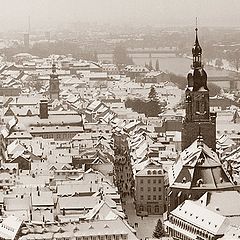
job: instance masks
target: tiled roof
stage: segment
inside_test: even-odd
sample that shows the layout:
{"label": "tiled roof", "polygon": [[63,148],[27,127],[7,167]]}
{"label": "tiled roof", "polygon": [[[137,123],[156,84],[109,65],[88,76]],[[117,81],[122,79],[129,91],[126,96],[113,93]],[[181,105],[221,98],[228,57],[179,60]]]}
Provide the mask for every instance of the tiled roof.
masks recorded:
{"label": "tiled roof", "polygon": [[219,235],[224,234],[225,231],[228,226],[229,222],[227,218],[216,213],[203,207],[198,205],[198,204],[191,200],[186,200],[185,202],[180,205],[170,213],[175,216],[176,216],[185,221],[190,223],[215,235]]}

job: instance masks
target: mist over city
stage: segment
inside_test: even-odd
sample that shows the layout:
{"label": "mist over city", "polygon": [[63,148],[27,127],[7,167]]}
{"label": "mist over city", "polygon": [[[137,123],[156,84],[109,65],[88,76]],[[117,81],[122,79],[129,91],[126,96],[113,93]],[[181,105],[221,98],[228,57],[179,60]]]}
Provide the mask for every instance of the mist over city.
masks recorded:
{"label": "mist over city", "polygon": [[240,8],[238,0],[210,0],[212,1],[205,0],[201,1],[193,0],[171,0],[167,1],[163,0],[151,0],[147,1],[143,0],[91,0],[87,1],[83,0],[19,0],[1,0],[1,11],[0,18],[3,31],[12,30],[26,30],[28,25],[28,17],[30,17],[33,29],[41,28],[45,30],[60,28],[64,28],[68,24],[72,24],[77,22],[82,23],[94,23],[98,25],[104,24],[113,25],[121,25],[140,26],[144,25],[157,26],[193,26],[195,17],[198,16],[201,26],[238,27],[238,17]]}
{"label": "mist over city", "polygon": [[42,0],[0,0],[0,240],[174,240],[232,240],[240,238],[240,43],[240,0]]}

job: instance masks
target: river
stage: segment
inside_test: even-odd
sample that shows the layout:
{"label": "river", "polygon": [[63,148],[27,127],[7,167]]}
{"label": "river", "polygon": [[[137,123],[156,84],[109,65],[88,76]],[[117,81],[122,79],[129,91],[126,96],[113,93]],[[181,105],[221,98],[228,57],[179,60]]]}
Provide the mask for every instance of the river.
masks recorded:
{"label": "river", "polygon": [[[175,74],[178,75],[186,76],[189,70],[192,63],[192,60],[188,58],[180,57],[173,54],[151,53],[152,66],[155,67],[156,62],[158,58],[160,70],[167,72],[170,72]],[[149,64],[150,59],[150,55],[147,53],[136,53],[128,55],[133,59],[134,64],[139,65],[145,65],[145,63]],[[206,66],[205,69],[208,75],[212,77],[217,76],[227,76],[231,73],[230,72],[225,70],[221,70],[210,66]],[[98,54],[98,59],[102,61],[105,60],[112,62],[112,54]]]}

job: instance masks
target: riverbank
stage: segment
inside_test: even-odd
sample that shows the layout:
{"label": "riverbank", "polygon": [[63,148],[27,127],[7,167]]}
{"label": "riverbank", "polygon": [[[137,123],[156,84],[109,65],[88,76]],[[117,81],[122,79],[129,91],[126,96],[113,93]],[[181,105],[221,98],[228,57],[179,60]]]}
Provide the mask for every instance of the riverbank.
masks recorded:
{"label": "riverbank", "polygon": [[[186,55],[182,56],[177,56],[173,53],[169,54],[162,54],[154,53],[150,55],[146,53],[139,53],[135,54],[130,54],[131,58],[132,58],[135,65],[140,65],[144,66],[145,64],[149,64],[149,63],[151,59],[152,65],[154,68],[156,64],[157,59],[159,61],[159,65],[160,69],[161,70],[168,73],[174,73],[175,75],[186,76],[189,71],[191,67],[192,61],[192,57]],[[228,69],[224,69],[218,68],[216,66],[212,65],[207,65],[206,64],[205,69],[209,77],[215,77],[228,76],[232,74],[232,73],[233,72]],[[112,62],[113,54],[98,54],[98,60],[101,61],[107,61]]]}

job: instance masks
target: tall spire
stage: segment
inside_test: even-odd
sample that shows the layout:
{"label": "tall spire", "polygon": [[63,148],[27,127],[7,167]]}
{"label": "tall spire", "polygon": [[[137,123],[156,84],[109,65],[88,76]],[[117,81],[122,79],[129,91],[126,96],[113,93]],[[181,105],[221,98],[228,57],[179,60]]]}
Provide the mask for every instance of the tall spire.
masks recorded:
{"label": "tall spire", "polygon": [[193,66],[194,68],[198,68],[202,66],[201,57],[202,53],[202,49],[199,43],[198,36],[197,31],[198,33],[198,30],[197,25],[195,29],[196,34],[195,34],[196,36],[194,45],[192,49],[193,59]]}

